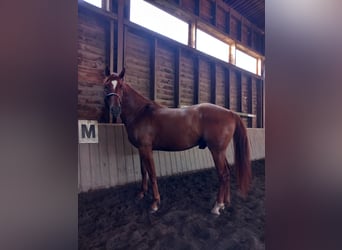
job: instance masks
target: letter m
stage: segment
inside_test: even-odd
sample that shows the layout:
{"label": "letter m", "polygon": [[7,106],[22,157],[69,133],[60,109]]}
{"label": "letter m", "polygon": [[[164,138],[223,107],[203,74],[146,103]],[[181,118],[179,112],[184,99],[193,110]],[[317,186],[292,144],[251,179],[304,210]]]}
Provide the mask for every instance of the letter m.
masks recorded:
{"label": "letter m", "polygon": [[78,123],[79,139],[79,143],[98,143],[98,126],[97,121],[87,120],[79,120]]}
{"label": "letter m", "polygon": [[95,138],[95,126],[94,124],[90,124],[88,130],[88,126],[86,124],[82,124],[81,127],[82,134],[82,138],[86,138],[84,137],[91,138]]}

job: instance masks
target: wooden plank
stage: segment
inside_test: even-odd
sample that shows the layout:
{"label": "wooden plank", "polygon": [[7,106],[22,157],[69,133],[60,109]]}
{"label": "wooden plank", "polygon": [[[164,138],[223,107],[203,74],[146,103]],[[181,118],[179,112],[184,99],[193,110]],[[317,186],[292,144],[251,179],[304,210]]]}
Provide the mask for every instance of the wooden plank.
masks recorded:
{"label": "wooden plank", "polygon": [[200,74],[199,76],[200,61],[198,57],[195,57],[194,62],[194,97],[193,95],[194,101],[193,99],[193,104],[198,104],[199,102],[199,90]]}
{"label": "wooden plank", "polygon": [[116,61],[117,68],[120,72],[124,65],[124,53],[123,55],[124,49],[124,8],[125,0],[118,0],[118,15],[117,13],[118,21],[118,29],[117,36],[118,34],[117,43],[117,52],[116,50],[117,56],[117,63]]}
{"label": "wooden plank", "polygon": [[197,153],[198,155],[199,163],[202,169],[203,167],[204,169],[205,164],[206,166],[204,156],[203,150],[204,151],[203,149],[199,149],[199,147],[196,147],[198,153]]}
{"label": "wooden plank", "polygon": [[168,176],[172,175],[172,169],[171,165],[170,152],[162,152],[162,156],[164,159],[164,164],[166,165],[164,165],[166,172],[166,176]]}
{"label": "wooden plank", "polygon": [[192,169],[192,163],[190,154],[189,150],[185,150],[185,152],[184,150],[185,154],[187,166],[188,171],[191,171]]}
{"label": "wooden plank", "polygon": [[230,70],[229,68],[225,68],[224,70],[225,80],[225,107],[229,109],[230,109],[230,94],[231,96],[230,89]]}
{"label": "wooden plank", "polygon": [[191,170],[197,170],[196,160],[195,157],[195,153],[194,148],[192,148],[188,150],[189,152],[190,159],[191,163]]}
{"label": "wooden plank", "polygon": [[[248,76],[247,81],[247,113],[252,114],[253,112],[252,108],[253,110],[252,104],[253,106],[252,99],[252,80],[251,76]],[[251,128],[253,126],[252,121],[252,117],[248,117],[248,127]]]}
{"label": "wooden plank", "polygon": [[216,87],[217,89],[216,82],[216,64],[213,62],[211,62],[210,65],[210,99],[211,103],[216,104],[217,95],[216,92]]}
{"label": "wooden plank", "polygon": [[153,157],[155,165],[156,175],[158,176],[162,176],[161,167],[159,157],[159,151],[153,151]]}
{"label": "wooden plank", "polygon": [[194,150],[195,152],[196,162],[198,170],[199,169],[203,169],[203,165],[202,154],[201,150],[197,147],[196,146]]}
{"label": "wooden plank", "polygon": [[214,166],[212,159],[211,153],[210,152],[208,148],[205,149],[206,161],[208,168]]}
{"label": "wooden plank", "polygon": [[194,95],[195,75],[195,62],[194,64],[193,54],[188,51],[183,50],[181,54],[180,69],[180,105],[192,105],[194,102]]}
{"label": "wooden plank", "polygon": [[81,178],[81,172],[80,159],[79,146],[78,149],[78,192],[82,191]]}
{"label": "wooden plank", "polygon": [[180,172],[185,172],[187,171],[187,167],[186,162],[184,151],[180,151],[178,152],[179,158],[180,168]]}
{"label": "wooden plank", "polygon": [[[117,64],[115,63],[114,62],[114,53],[115,55],[114,48],[114,22],[112,19],[110,22],[110,41],[109,52],[110,50],[109,55],[110,55],[109,62],[109,68],[112,73],[114,70],[114,64]],[[111,2],[113,1],[108,1]]]}
{"label": "wooden plank", "polygon": [[171,166],[172,175],[176,174],[178,173],[177,168],[176,161],[176,157],[175,152],[170,152],[170,156]]}
{"label": "wooden plank", "polygon": [[175,158],[177,173],[181,173],[182,171],[182,165],[180,152],[175,152]]}
{"label": "wooden plank", "polygon": [[157,63],[156,59],[157,41],[157,39],[155,38],[151,40],[150,45],[151,49],[150,50],[150,60],[151,64],[150,73],[150,91],[149,96],[151,100],[156,100],[156,82],[157,78],[156,71]]}
{"label": "wooden plank", "polygon": [[175,60],[174,64],[175,70],[174,75],[175,73],[174,86],[174,107],[179,107],[180,105],[180,76],[181,54],[181,50],[180,48],[176,48],[175,51]]}
{"label": "wooden plank", "polygon": [[122,126],[115,126],[114,129],[115,140],[115,144],[117,155],[116,153],[117,161],[117,171],[118,179],[117,177],[118,183],[119,185],[127,183],[127,177],[125,167],[124,147],[123,140],[124,140],[123,135],[123,131],[124,127]]}
{"label": "wooden plank", "polygon": [[141,176],[141,172],[140,159],[138,149],[132,146],[133,161],[134,171],[135,181],[139,181],[143,178]]}
{"label": "wooden plank", "polygon": [[160,172],[161,176],[166,176],[167,174],[165,165],[165,161],[164,154],[165,152],[162,151],[158,151],[159,163]]}
{"label": "wooden plank", "polygon": [[102,179],[100,166],[99,155],[99,148],[98,144],[90,143],[89,146],[90,165],[91,167],[92,185],[92,187],[97,188],[101,188],[102,186]]}
{"label": "wooden plank", "polygon": [[236,94],[237,102],[237,110],[235,111],[241,112],[242,110],[242,73],[240,71],[236,71],[237,87],[237,96]]}
{"label": "wooden plank", "polygon": [[258,79],[257,82],[257,127],[259,128],[263,127],[263,103],[262,92],[263,90],[262,85],[262,81]]}
{"label": "wooden plank", "polygon": [[102,126],[99,126],[98,131],[98,137],[99,143],[98,141],[99,151],[99,163],[100,161],[99,167],[101,171],[102,184],[105,188],[110,186],[110,172],[109,161],[107,143],[107,138],[106,127]]}
{"label": "wooden plank", "polygon": [[210,62],[209,62],[206,60],[200,60],[199,65],[199,69],[200,73],[199,74],[199,102],[201,103],[206,102],[210,102],[210,98],[211,90],[210,92],[211,78],[211,73]]}
{"label": "wooden plank", "polygon": [[[102,126],[107,130],[107,139],[108,159],[110,175],[110,182],[111,186],[114,186],[118,184],[118,170],[117,159],[116,154],[117,156],[117,151],[115,143],[115,136],[114,127],[110,125],[106,125]],[[100,125],[99,128],[101,127]]]}
{"label": "wooden plank", "polygon": [[150,50],[151,52],[151,47],[150,40],[142,36],[132,32],[131,30],[126,28],[125,37],[125,65],[128,70],[125,75],[125,79],[127,83],[128,83],[146,98],[150,98],[150,72],[154,66],[151,61]]}
{"label": "wooden plank", "polygon": [[125,165],[126,172],[127,178],[127,182],[134,182],[135,180],[135,175],[133,159],[132,154],[133,154],[132,147],[129,141],[128,140],[128,136],[126,130],[127,129],[123,129],[123,145],[124,149]]}

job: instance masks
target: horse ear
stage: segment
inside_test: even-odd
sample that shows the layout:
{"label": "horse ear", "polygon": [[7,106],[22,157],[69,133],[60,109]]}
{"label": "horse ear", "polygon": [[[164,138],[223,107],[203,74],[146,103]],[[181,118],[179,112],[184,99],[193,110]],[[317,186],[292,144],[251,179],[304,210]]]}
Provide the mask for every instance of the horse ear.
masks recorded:
{"label": "horse ear", "polygon": [[121,80],[124,76],[125,72],[125,68],[124,67],[119,75],[119,77]]}
{"label": "horse ear", "polygon": [[104,72],[106,77],[108,77],[110,75],[110,71],[108,65],[106,65],[105,72]]}

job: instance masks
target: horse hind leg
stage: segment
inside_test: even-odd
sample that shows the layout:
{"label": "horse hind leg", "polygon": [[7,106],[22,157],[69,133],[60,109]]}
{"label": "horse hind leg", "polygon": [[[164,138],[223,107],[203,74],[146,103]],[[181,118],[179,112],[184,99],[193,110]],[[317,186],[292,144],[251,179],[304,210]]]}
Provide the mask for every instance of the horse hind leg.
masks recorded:
{"label": "horse hind leg", "polygon": [[225,174],[226,174],[225,178],[227,179],[226,184],[224,198],[224,202],[227,206],[228,207],[229,207],[231,203],[230,186],[230,168],[226,157],[225,159]]}
{"label": "horse hind leg", "polygon": [[214,206],[212,210],[211,211],[213,214],[220,215],[220,210],[224,209],[225,208],[224,203],[230,202],[230,190],[228,189],[230,176],[229,175],[229,170],[226,164],[225,150],[216,151],[212,150],[211,151],[212,155],[215,165],[219,179],[219,185],[220,183],[219,189],[217,194],[217,198]]}

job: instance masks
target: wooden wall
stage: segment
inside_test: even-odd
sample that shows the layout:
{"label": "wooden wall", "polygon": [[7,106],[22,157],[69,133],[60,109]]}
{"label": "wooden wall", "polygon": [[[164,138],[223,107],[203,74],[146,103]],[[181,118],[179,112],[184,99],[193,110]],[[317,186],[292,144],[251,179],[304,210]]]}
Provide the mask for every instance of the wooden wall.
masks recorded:
{"label": "wooden wall", "polygon": [[98,119],[103,107],[103,84],[102,84],[104,77],[103,73],[106,61],[106,33],[108,33],[108,27],[106,21],[88,13],[80,12],[78,20],[78,115],[79,119]]}
{"label": "wooden wall", "polygon": [[146,97],[149,97],[150,89],[150,70],[154,67],[151,63],[150,56],[152,48],[151,47],[151,41],[146,37],[140,34],[134,33],[134,30],[127,28],[125,34],[125,65],[127,69],[125,75],[125,80],[131,84],[137,91]]}
{"label": "wooden wall", "polygon": [[[99,136],[99,143],[79,144],[78,179],[78,186],[79,192],[84,192],[92,189],[105,188],[141,181],[140,162],[138,152],[129,142],[127,136],[126,131],[123,125],[107,124],[100,124],[98,128]],[[175,152],[154,151],[153,156],[155,161],[157,177],[166,176],[215,167],[208,148],[202,150],[197,147],[185,151]],[[264,139],[265,141],[264,129],[248,129],[248,134],[252,160],[261,159],[265,157],[265,152]],[[231,142],[226,153],[228,161],[232,165],[234,161],[233,152],[233,146]]]}
{"label": "wooden wall", "polygon": [[[109,12],[91,7],[84,3],[79,3],[78,45],[78,54],[79,62],[78,66],[79,86],[78,105],[79,119],[91,119],[100,121],[104,106],[103,99],[103,72],[106,65],[112,64],[113,69],[121,70],[117,65],[123,65],[126,69],[125,81],[129,83],[142,95],[169,107],[176,107],[204,102],[212,102],[238,112],[253,114],[257,117],[243,119],[248,127],[263,127],[262,109],[263,105],[262,93],[263,89],[261,77],[238,68],[233,65],[205,55],[191,47],[180,44],[132,23],[128,19],[129,1],[123,0],[112,1],[113,11]],[[238,42],[256,53],[263,53],[263,33],[228,6],[220,1],[203,0],[161,1],[151,1],[164,10],[172,11],[175,15],[202,23],[206,27],[210,27],[209,31],[223,34],[233,40]],[[121,9],[123,20],[119,19]],[[120,43],[124,44],[120,51]],[[120,6],[123,2],[126,6]]]}

